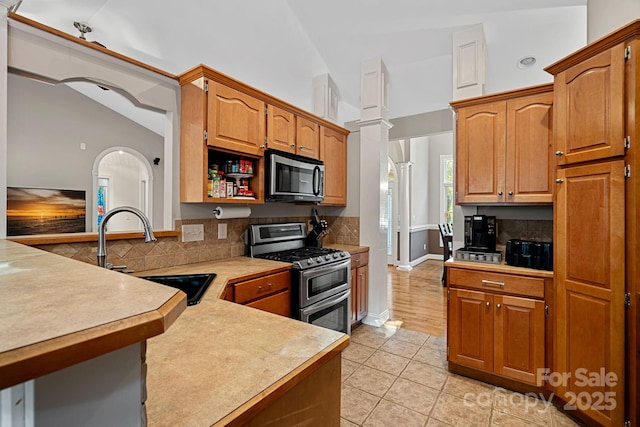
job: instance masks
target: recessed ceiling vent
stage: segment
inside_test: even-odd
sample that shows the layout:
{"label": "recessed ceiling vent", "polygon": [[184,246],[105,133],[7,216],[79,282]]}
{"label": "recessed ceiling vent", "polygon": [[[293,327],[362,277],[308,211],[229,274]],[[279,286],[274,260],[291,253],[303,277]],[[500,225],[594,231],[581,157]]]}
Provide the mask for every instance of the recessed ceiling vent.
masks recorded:
{"label": "recessed ceiling vent", "polygon": [[522,69],[524,69],[532,67],[536,62],[536,58],[532,56],[527,56],[518,60],[516,64],[517,68]]}

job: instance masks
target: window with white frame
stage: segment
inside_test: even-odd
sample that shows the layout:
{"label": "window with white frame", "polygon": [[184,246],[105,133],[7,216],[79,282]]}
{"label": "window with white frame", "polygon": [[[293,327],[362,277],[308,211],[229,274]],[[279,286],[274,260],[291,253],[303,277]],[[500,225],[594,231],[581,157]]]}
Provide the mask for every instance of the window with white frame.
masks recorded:
{"label": "window with white frame", "polygon": [[440,155],[440,213],[441,211],[440,220],[444,223],[453,223],[453,206],[454,202],[453,198],[454,194],[453,187],[453,175],[454,167],[452,155]]}

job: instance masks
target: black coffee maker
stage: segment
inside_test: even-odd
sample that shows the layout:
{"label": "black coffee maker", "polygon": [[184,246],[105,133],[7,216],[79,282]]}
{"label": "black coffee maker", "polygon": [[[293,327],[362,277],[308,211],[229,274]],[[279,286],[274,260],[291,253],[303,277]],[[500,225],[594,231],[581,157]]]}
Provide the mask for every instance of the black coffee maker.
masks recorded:
{"label": "black coffee maker", "polygon": [[464,249],[471,251],[496,252],[496,216],[476,215],[471,216],[465,216],[465,224],[464,231],[465,245]]}

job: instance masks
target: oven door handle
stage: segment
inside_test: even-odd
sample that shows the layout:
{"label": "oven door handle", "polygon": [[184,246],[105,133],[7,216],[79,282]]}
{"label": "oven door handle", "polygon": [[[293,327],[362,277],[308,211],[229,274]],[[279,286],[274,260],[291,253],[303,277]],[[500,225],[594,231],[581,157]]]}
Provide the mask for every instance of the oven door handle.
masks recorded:
{"label": "oven door handle", "polygon": [[312,187],[313,195],[317,197],[320,193],[321,188],[320,187],[320,168],[319,166],[315,166],[313,170],[313,182]]}
{"label": "oven door handle", "polygon": [[[346,290],[336,295],[329,297],[318,302],[309,307],[305,308],[301,310],[304,314],[309,315],[321,311],[345,300],[350,297],[350,290]],[[348,308],[350,309],[350,304]],[[312,308],[312,310],[308,309]]]}
{"label": "oven door handle", "polygon": [[317,267],[307,270],[302,270],[301,272],[304,278],[308,279],[312,278],[339,270],[347,267],[350,273],[351,258],[348,258],[343,261],[335,264],[325,265]]}

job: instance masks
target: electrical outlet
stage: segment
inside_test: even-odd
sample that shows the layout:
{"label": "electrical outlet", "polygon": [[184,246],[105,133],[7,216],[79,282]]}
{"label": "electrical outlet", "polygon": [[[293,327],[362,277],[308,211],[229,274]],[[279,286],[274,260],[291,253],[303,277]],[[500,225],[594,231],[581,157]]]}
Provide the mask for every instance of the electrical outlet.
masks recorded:
{"label": "electrical outlet", "polygon": [[204,224],[186,224],[181,226],[182,236],[182,242],[186,242],[203,241],[204,239]]}
{"label": "electrical outlet", "polygon": [[424,251],[425,250],[427,249],[427,245],[425,243],[423,246]]}
{"label": "electrical outlet", "polygon": [[227,239],[227,223],[219,223],[218,226],[218,239]]}

